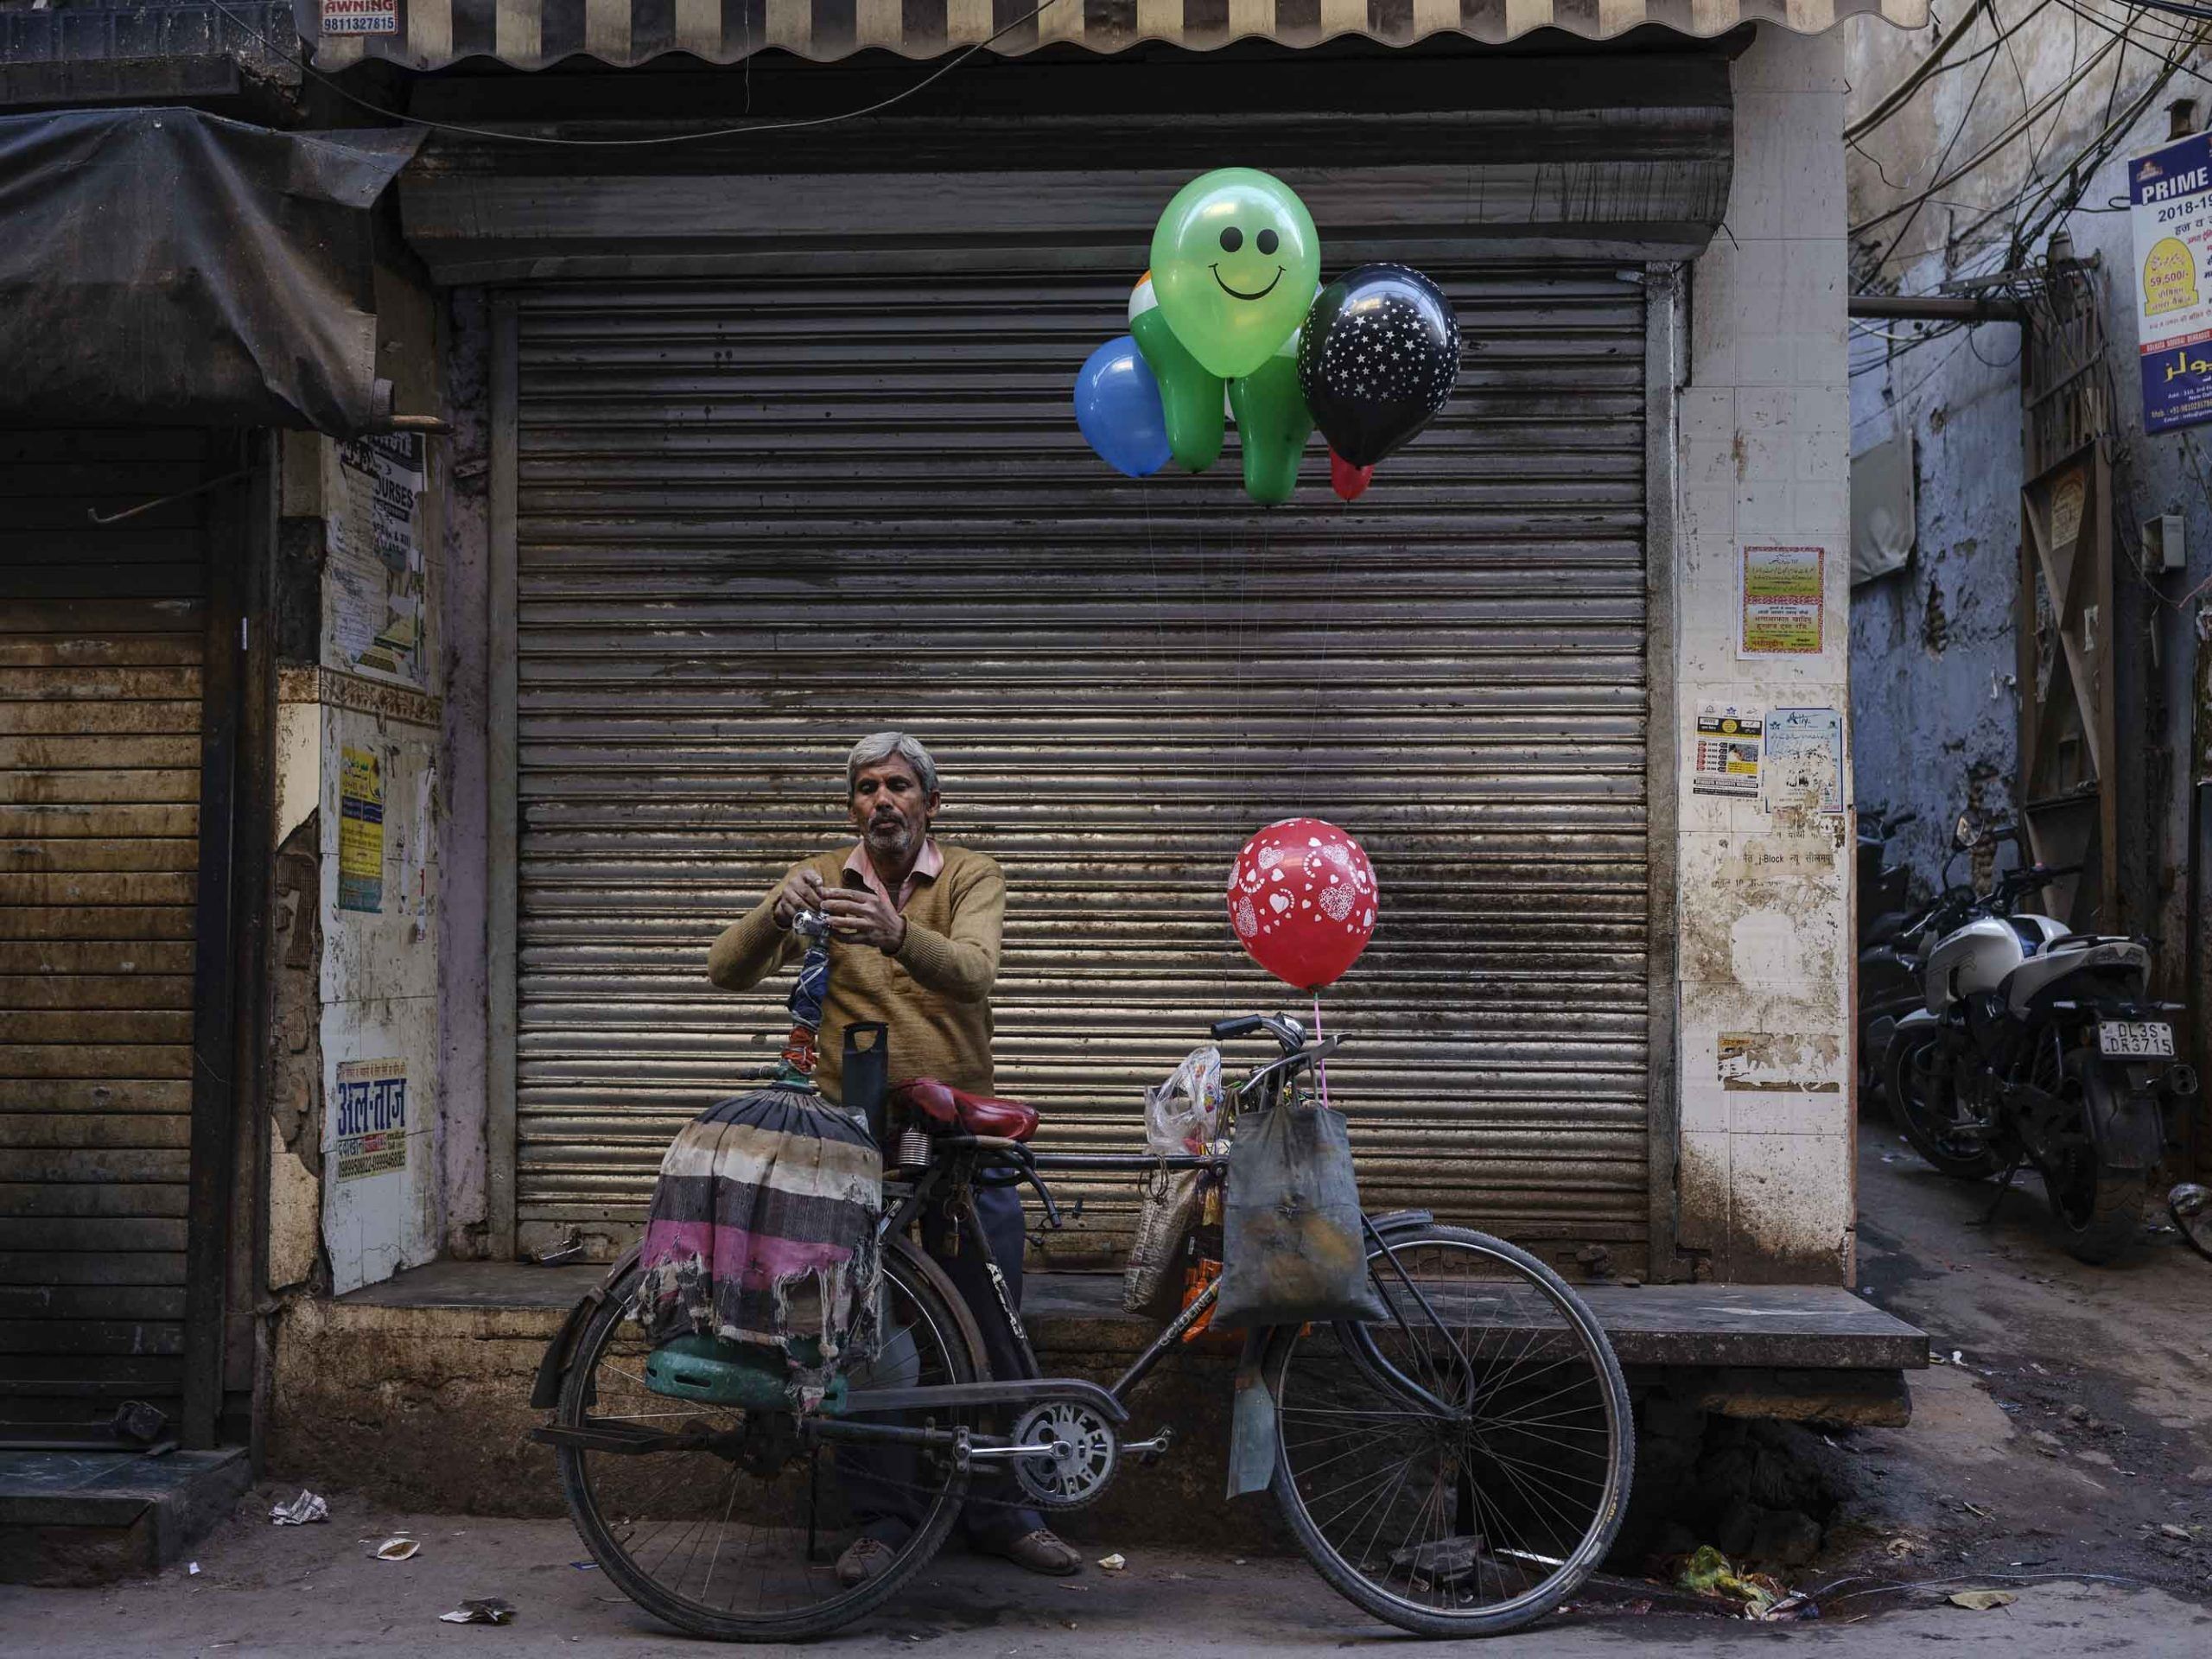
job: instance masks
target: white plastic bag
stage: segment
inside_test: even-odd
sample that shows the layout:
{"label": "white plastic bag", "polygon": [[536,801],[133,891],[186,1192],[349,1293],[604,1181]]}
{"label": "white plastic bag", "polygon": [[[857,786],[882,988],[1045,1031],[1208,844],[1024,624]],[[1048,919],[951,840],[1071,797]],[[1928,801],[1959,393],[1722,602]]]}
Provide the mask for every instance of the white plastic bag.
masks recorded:
{"label": "white plastic bag", "polygon": [[1209,1045],[1192,1051],[1165,1082],[1146,1092],[1146,1123],[1148,1144],[1159,1154],[1201,1152],[1216,1136],[1224,1097],[1220,1050]]}

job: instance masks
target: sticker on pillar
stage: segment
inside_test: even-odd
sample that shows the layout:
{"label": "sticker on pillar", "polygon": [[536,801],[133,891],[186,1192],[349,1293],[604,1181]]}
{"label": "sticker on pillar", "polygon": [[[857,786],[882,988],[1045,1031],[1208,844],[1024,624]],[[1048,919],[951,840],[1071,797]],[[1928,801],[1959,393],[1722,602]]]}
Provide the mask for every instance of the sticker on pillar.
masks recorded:
{"label": "sticker on pillar", "polygon": [[1738,620],[1736,655],[1740,658],[1817,655],[1823,646],[1825,550],[1820,547],[1745,543],[1738,546],[1737,565]]}
{"label": "sticker on pillar", "polygon": [[1778,708],[1770,711],[1765,724],[1764,779],[1770,810],[1784,806],[1834,815],[1842,813],[1842,723],[1840,710],[1826,708]]}
{"label": "sticker on pillar", "polygon": [[1756,800],[1760,791],[1763,718],[1758,707],[1708,702],[1700,706],[1695,721],[1692,793]]}
{"label": "sticker on pillar", "polygon": [[385,854],[384,801],[380,760],[373,752],[346,747],[341,748],[339,904],[340,909],[378,913],[383,907]]}
{"label": "sticker on pillar", "polygon": [[333,1155],[335,1180],[342,1182],[402,1171],[406,1164],[406,1076],[404,1061],[399,1058],[340,1062],[336,1068],[336,1131]]}

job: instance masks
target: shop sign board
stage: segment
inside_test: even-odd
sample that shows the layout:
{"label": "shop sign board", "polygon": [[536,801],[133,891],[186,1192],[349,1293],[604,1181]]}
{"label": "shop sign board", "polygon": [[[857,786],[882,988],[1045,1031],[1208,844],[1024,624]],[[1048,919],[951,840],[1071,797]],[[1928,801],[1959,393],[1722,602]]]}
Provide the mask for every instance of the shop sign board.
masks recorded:
{"label": "shop sign board", "polygon": [[2137,324],[2143,417],[2148,433],[2172,429],[2212,420],[2212,135],[2199,133],[2132,159],[2128,164]]}

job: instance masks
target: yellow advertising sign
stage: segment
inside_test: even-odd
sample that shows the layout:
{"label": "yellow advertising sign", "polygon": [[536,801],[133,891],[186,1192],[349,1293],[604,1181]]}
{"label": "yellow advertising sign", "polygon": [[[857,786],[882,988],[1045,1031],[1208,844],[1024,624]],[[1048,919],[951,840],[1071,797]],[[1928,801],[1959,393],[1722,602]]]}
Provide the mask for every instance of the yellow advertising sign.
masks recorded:
{"label": "yellow advertising sign", "polygon": [[2199,303],[2195,261],[2188,245],[2171,235],[2155,241],[2145,260],[2143,273],[2142,313],[2147,316],[2186,308]]}

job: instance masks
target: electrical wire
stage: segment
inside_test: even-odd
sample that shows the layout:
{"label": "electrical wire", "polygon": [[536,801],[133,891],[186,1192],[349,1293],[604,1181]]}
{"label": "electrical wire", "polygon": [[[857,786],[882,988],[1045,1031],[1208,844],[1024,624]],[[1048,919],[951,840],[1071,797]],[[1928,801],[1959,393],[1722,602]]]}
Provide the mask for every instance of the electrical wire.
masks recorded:
{"label": "electrical wire", "polygon": [[489,139],[503,143],[582,149],[624,149],[701,142],[818,128],[874,116],[918,94],[1001,39],[1032,22],[1063,0],[1046,0],[968,48],[910,86],[861,108],[825,116],[741,125],[676,134],[622,138],[581,138],[534,134],[437,121],[383,106],[355,93],[276,42],[219,0],[208,0],[213,9],[287,63],[348,102],[370,113],[424,130]]}
{"label": "electrical wire", "polygon": [[[1909,212],[1913,213],[1937,192],[1970,173],[2031,130],[2034,123],[2057,105],[2101,64],[2125,44],[2123,37],[2114,37],[2068,77],[2049,91],[1973,156],[1936,181],[1916,197],[1849,227],[1848,235],[1859,236]],[[1974,105],[1971,101],[1944,153],[1945,157],[1968,125]]]}
{"label": "electrical wire", "polygon": [[1935,44],[1928,55],[1859,120],[1846,126],[1844,136],[1847,142],[1853,141],[1885,122],[1924,84],[1942,72],[1943,60],[1992,4],[1993,0],[1974,0],[1955,26]]}
{"label": "electrical wire", "polygon": [[[2171,79],[2184,58],[2201,50],[2212,37],[2212,16],[2188,41],[2178,45],[2127,110],[2107,123],[2104,130],[2079,152],[2059,177],[2075,181],[2070,195],[2062,201],[2052,196],[2057,180],[2037,194],[2035,205],[2050,204],[2031,224],[2019,230],[2018,219],[2013,245],[2016,251],[2033,245],[2049,226],[2072,211],[2099,171]],[[1986,218],[1969,229],[1969,236],[1989,220]]]}

